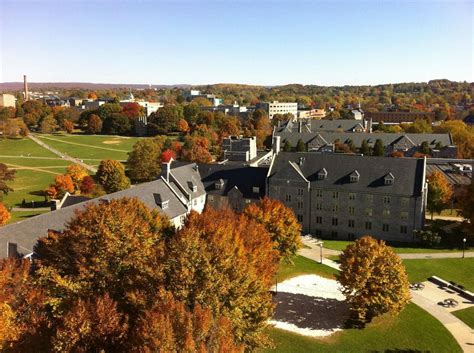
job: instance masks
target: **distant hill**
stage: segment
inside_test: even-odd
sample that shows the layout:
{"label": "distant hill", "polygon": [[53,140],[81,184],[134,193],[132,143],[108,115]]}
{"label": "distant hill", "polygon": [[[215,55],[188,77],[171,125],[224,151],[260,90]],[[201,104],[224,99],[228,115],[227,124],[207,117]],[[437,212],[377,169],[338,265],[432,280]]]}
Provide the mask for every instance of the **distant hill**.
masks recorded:
{"label": "distant hill", "polygon": [[[56,88],[61,89],[86,89],[90,90],[113,89],[125,88],[138,89],[144,89],[149,88],[149,84],[120,84],[98,83],[76,82],[28,82],[29,90],[38,89],[52,89]],[[0,82],[0,90],[10,91],[15,90],[23,90],[23,82]],[[191,86],[186,84],[177,84],[175,85],[152,85],[151,88],[175,88],[173,87],[182,88],[187,88]]]}

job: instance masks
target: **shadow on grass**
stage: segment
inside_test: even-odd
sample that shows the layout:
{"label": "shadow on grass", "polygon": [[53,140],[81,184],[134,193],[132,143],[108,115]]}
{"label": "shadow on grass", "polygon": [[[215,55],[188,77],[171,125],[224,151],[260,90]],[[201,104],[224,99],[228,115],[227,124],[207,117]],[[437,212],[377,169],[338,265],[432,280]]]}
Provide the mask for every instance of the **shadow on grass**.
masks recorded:
{"label": "shadow on grass", "polygon": [[332,330],[344,327],[344,323],[348,317],[349,313],[349,309],[346,302],[330,298],[321,298],[299,294],[279,292],[274,297],[274,301],[278,304],[272,320],[293,324],[300,328],[315,330]]}

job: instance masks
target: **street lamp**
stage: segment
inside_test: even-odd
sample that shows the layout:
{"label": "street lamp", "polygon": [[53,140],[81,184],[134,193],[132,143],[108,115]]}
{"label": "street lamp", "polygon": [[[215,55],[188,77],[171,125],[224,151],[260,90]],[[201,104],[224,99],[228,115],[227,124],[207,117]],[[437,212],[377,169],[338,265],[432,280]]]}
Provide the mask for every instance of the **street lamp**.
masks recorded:
{"label": "street lamp", "polygon": [[466,257],[465,256],[465,247],[467,239],[465,238],[463,238],[463,253],[462,258]]}
{"label": "street lamp", "polygon": [[323,244],[321,241],[319,245],[320,247],[320,264],[324,263],[323,262]]}

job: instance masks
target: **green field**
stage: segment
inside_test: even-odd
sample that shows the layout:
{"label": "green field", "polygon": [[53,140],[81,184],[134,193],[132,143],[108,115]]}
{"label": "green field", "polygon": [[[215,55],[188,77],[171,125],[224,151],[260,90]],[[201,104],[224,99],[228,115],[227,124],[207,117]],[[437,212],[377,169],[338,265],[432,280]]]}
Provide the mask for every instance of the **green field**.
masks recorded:
{"label": "green field", "polygon": [[[8,184],[15,190],[2,198],[8,208],[21,206],[22,201],[31,202],[39,202],[44,200],[41,191],[48,187],[54,180],[55,175],[64,173],[66,168],[71,162],[63,159],[27,138],[22,139],[0,139],[0,163],[4,163],[10,167],[17,170],[14,181]],[[86,163],[96,167],[102,159],[110,159],[127,160],[128,152],[132,150],[133,144],[140,138],[132,137],[107,136],[69,135],[41,135],[36,136],[52,147],[68,155],[81,159]]]}
{"label": "green field", "polygon": [[473,329],[474,329],[474,307],[470,307],[468,308],[451,312],[454,315]]}
{"label": "green field", "polygon": [[128,152],[132,150],[133,144],[141,138],[135,137],[112,136],[92,135],[42,135],[38,134],[37,137],[53,148],[72,157],[84,160],[84,162],[93,165],[97,165],[100,160],[107,159],[126,160],[128,157]]}
{"label": "green field", "polygon": [[45,213],[44,211],[37,211],[33,210],[31,211],[17,211],[11,212],[11,214],[12,218],[10,219],[9,223],[13,223],[16,222],[32,217]]}
{"label": "green field", "polygon": [[336,353],[411,352],[454,353],[463,351],[452,336],[441,323],[426,312],[414,304],[410,304],[396,317],[386,315],[375,320],[362,330],[356,329],[348,329],[323,339],[310,338],[278,329],[270,329],[269,334],[276,346],[274,349],[265,349],[258,352],[294,353],[301,352]]}
{"label": "green field", "polygon": [[431,276],[435,275],[447,281],[453,281],[464,286],[467,290],[474,291],[474,276],[472,275],[474,272],[474,258],[450,258],[448,259],[426,259],[404,260],[403,261],[409,277],[410,282],[419,282],[427,280]]}
{"label": "green field", "polygon": [[[454,252],[459,252],[459,249],[435,249],[431,248],[413,247],[397,246],[393,247],[394,251],[399,254],[416,253],[433,253]],[[349,245],[353,243],[352,241],[334,240],[323,240],[325,248],[333,250],[342,251]]]}
{"label": "green field", "polygon": [[301,275],[308,274],[316,274],[328,278],[334,278],[338,271],[332,268],[325,265],[320,264],[312,260],[306,258],[302,256],[296,256],[292,259],[294,264],[285,263],[281,264],[277,276],[277,280],[280,282],[286,279]]}

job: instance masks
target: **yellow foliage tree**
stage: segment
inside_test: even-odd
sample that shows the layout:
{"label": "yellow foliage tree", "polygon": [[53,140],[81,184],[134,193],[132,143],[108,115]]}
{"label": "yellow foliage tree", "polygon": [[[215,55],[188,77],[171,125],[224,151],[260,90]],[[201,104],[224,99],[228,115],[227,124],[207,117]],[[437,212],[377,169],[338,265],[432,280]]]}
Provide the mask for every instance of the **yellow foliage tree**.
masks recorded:
{"label": "yellow foliage tree", "polygon": [[0,226],[2,226],[8,223],[8,222],[11,218],[11,215],[7,208],[5,207],[3,203],[0,202]]}
{"label": "yellow foliage tree", "polygon": [[346,297],[351,310],[353,321],[359,324],[364,324],[371,321],[374,317],[388,312],[393,313],[398,313],[406,306],[410,299],[408,278],[401,260],[394,252],[392,248],[388,246],[382,241],[376,240],[368,236],[364,236],[347,247],[340,256],[340,271],[337,278],[342,287],[342,291]]}
{"label": "yellow foliage tree", "polygon": [[88,174],[84,167],[78,164],[72,164],[67,167],[66,171],[66,175],[68,175],[71,177],[74,187],[74,192],[80,192],[80,188],[82,181]]}

